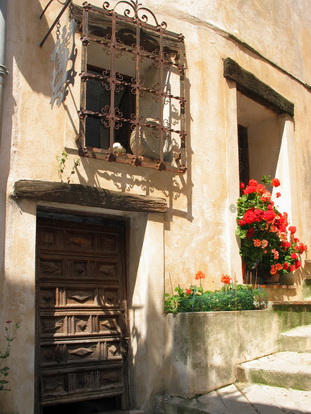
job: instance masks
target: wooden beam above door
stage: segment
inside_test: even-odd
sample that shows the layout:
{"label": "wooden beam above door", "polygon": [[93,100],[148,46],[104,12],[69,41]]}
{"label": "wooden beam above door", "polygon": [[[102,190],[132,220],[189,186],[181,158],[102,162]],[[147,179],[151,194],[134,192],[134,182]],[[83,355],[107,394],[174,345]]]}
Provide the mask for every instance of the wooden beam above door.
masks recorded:
{"label": "wooden beam above door", "polygon": [[39,201],[63,203],[69,204],[103,208],[117,210],[129,211],[147,213],[163,213],[167,212],[167,203],[165,199],[133,194],[126,194],[96,187],[92,187],[80,184],[70,184],[59,182],[54,182],[34,180],[20,180],[15,183],[13,197],[19,199],[25,198]]}

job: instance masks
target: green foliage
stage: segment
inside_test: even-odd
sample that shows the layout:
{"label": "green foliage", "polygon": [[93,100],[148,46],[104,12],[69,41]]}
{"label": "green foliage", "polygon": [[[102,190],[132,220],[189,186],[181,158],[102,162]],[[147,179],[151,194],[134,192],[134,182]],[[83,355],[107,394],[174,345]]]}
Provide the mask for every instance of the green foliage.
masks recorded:
{"label": "green foliage", "polygon": [[[61,155],[62,156],[56,156],[56,158],[59,164],[58,169],[58,175],[62,183],[63,181],[63,174],[66,166],[67,158],[68,160],[68,155],[64,150]],[[71,175],[73,175],[74,174],[76,169],[80,164],[80,159],[77,159],[73,160],[73,165],[69,175],[66,179],[67,183],[70,183],[71,179]]]}
{"label": "green foliage", "polygon": [[277,192],[272,196],[271,192],[264,186],[270,184],[274,187],[280,187],[280,182],[277,178],[271,179],[270,176],[264,176],[259,184],[255,179],[249,180],[248,184],[241,183],[242,194],[237,201],[237,225],[236,234],[241,240],[241,244],[240,253],[248,271],[256,269],[264,275],[285,274],[293,272],[301,266],[300,255],[307,250],[307,246],[300,242],[298,238],[294,235],[297,227],[290,226],[287,212],[282,213],[277,209],[275,203],[277,198],[281,197],[281,193]]}
{"label": "green foliage", "polygon": [[201,292],[199,288],[192,287],[185,290],[179,287],[175,288],[176,294],[173,295],[165,294],[165,298],[164,309],[166,313],[213,311],[225,311],[248,310],[262,309],[266,307],[267,303],[267,292],[263,289],[257,289],[247,285],[235,285],[231,284],[229,287],[225,286],[220,291],[211,291]]}
{"label": "green foliage", "polygon": [[[11,321],[7,321],[5,327],[5,334],[6,346],[4,351],[0,352],[0,391],[9,391],[11,390],[7,387],[9,382],[7,378],[10,370],[9,366],[7,365],[7,361],[10,355],[10,352],[11,344],[15,338],[14,334],[11,331]],[[19,324],[15,324],[15,330],[19,328]]]}

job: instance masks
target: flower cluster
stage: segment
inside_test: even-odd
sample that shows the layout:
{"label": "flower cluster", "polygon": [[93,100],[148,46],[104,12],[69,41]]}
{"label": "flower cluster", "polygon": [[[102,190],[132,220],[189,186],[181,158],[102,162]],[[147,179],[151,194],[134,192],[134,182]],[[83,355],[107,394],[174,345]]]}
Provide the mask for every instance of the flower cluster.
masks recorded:
{"label": "flower cluster", "polygon": [[[282,274],[292,272],[301,266],[300,255],[307,250],[307,246],[302,243],[295,237],[296,229],[294,226],[289,226],[288,217],[287,213],[282,213],[278,211],[273,202],[271,193],[268,191],[264,184],[271,184],[275,187],[279,186],[280,182],[277,178],[271,179],[265,176],[260,183],[253,179],[250,180],[247,186],[241,183],[241,188],[243,193],[238,200],[237,205],[238,209],[237,218],[238,227],[236,233],[241,238],[241,246],[240,253],[246,265],[249,270],[259,267],[262,271],[272,275],[277,273]],[[276,197],[282,196],[277,192]]]}
{"label": "flower cluster", "polygon": [[195,276],[195,279],[198,280],[203,279],[205,278],[205,274],[201,271],[198,271]]}
{"label": "flower cluster", "polygon": [[232,280],[232,279],[229,275],[225,274],[224,273],[221,277],[221,282],[225,284],[230,284]]}

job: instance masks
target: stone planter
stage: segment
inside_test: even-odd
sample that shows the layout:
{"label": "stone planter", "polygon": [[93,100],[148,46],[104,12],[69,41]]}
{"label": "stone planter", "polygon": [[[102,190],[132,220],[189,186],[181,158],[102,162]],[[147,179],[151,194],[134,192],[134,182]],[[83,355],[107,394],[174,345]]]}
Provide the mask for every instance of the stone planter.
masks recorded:
{"label": "stone planter", "polygon": [[231,383],[235,381],[235,367],[239,363],[272,353],[276,351],[279,332],[278,319],[276,313],[268,309],[266,310],[205,312],[189,313],[181,313],[176,315],[168,314],[166,319],[168,339],[167,344],[169,346],[164,364],[165,390],[169,394],[190,398],[196,395],[205,393]]}

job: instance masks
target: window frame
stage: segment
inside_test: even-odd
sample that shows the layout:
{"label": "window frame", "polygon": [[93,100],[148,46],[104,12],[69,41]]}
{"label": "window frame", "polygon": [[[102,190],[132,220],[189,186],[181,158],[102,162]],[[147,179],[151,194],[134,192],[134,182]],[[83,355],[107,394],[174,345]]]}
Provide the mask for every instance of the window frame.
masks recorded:
{"label": "window frame", "polygon": [[[150,10],[140,7],[140,3],[135,0],[131,0],[131,3],[124,1],[118,2],[113,9],[108,9],[108,4],[104,4],[103,8],[99,8],[88,3],[84,3],[81,10],[82,14],[81,22],[82,32],[81,38],[82,44],[82,58],[80,110],[79,112],[80,120],[79,146],[81,155],[114,162],[152,168],[180,173],[184,173],[186,169],[186,133],[185,106],[186,102],[185,95],[185,60],[184,39],[182,35],[167,31],[165,23],[159,24],[155,16]],[[102,79],[109,83],[110,91],[110,105],[109,114],[95,113],[86,109],[87,80],[94,76],[87,71],[88,59],[88,45],[92,42],[101,43],[111,50],[109,74],[102,74]],[[135,112],[130,119],[124,120],[114,109],[114,96],[115,88],[124,82],[115,69],[116,52],[123,50],[132,54],[135,61],[135,76],[131,80],[130,87],[136,98]],[[110,123],[109,142],[109,149],[86,147],[86,120],[87,116],[96,116]],[[117,122],[130,122],[131,128],[135,130],[136,150],[134,154],[117,154],[113,150],[115,126]],[[159,159],[150,159],[138,154],[139,129],[145,127],[151,128],[160,138],[160,148]],[[159,102],[160,110],[160,116],[156,125],[151,125],[140,115],[140,96],[145,93],[149,93]],[[141,81],[140,70],[140,60],[149,58],[159,72],[159,89],[146,88]],[[180,142],[179,152],[175,156],[173,162],[164,161],[163,147],[167,134],[178,134]],[[174,129],[172,125],[168,124],[164,118],[163,111],[166,99],[172,100],[179,105],[179,129]],[[163,74],[167,68],[173,68],[178,73],[180,96],[175,96],[164,89],[164,83]],[[116,27],[117,22],[131,26],[136,32],[136,45],[129,46],[121,42],[117,37]],[[159,50],[152,54],[140,46],[140,37],[143,32],[154,33],[159,43]],[[103,36],[100,40],[91,34],[89,28],[94,22],[101,21],[111,25],[111,36]],[[164,48],[170,41],[178,51],[178,61],[173,62]],[[116,8],[120,3],[124,3],[128,6],[123,15],[116,12]],[[156,24],[148,24],[147,11]],[[130,15],[130,6],[132,15]]]}

